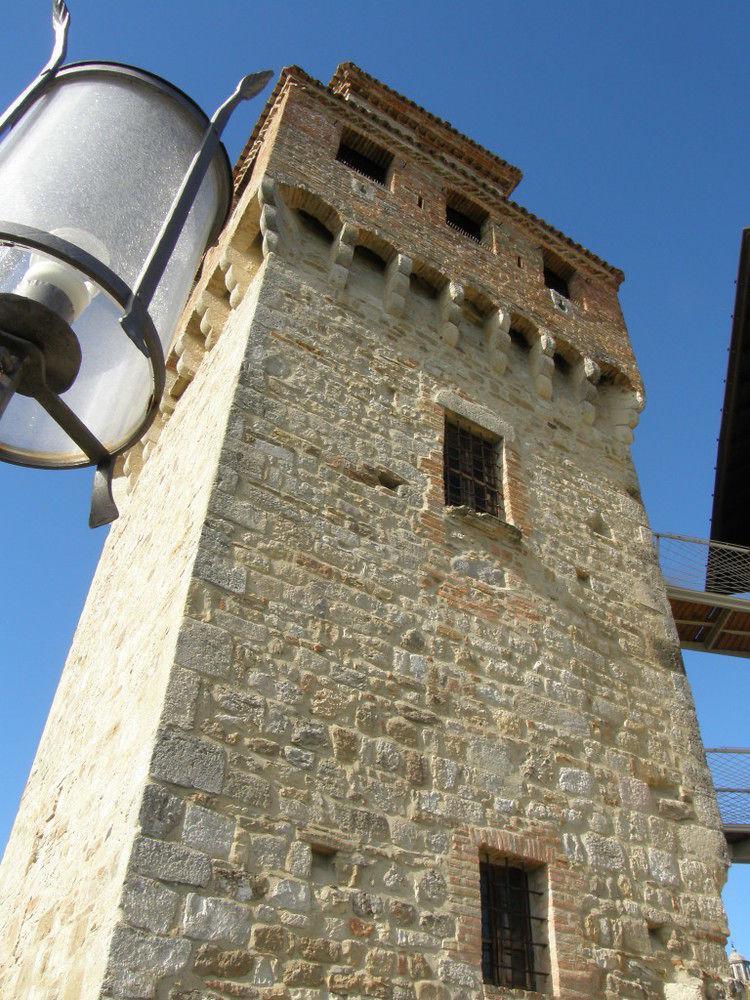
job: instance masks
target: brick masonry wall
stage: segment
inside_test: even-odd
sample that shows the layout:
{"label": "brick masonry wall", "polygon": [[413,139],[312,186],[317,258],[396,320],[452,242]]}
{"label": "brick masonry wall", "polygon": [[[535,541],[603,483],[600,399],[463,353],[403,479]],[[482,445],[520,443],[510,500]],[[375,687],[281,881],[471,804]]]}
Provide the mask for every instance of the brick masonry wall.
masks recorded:
{"label": "brick masonry wall", "polygon": [[[628,451],[637,379],[611,280],[588,275],[596,310],[555,311],[538,274],[444,230],[437,208],[431,227],[414,220],[392,196],[334,162],[337,122],[327,98],[296,85],[282,94],[221,247],[209,256],[177,343],[163,426],[132,467],[133,491],[117,531],[141,545],[120,550],[111,539],[94,587],[100,596],[122,581],[124,557],[138,576],[159,555],[157,576],[190,578],[186,594],[168,583],[170,628],[142,647],[173,660],[157,733],[152,709],[138,721],[149,778],[127,790],[129,806],[111,886],[121,892],[102,988],[106,998],[309,1000],[331,996],[418,1000],[537,996],[481,983],[477,863],[484,850],[543,867],[549,920],[550,992],[562,998],[724,997],[726,925],[719,895],[725,876],[726,852],[691,698]],[[471,420],[501,436],[507,524],[443,504],[442,437],[446,411]],[[169,530],[199,538],[190,552],[165,543],[167,512],[185,490],[194,463],[201,501]],[[123,726],[128,708],[82,686],[89,713]],[[85,627],[75,641],[91,671],[112,643],[92,644]],[[532,341],[526,351],[508,340],[508,319],[521,314]],[[428,202],[443,182],[426,162],[416,183]],[[165,488],[159,523],[140,522],[159,482]],[[26,971],[38,997],[56,996],[56,982]],[[614,378],[596,388],[596,366],[612,367]],[[96,824],[88,837],[100,851],[106,823]],[[300,208],[320,219],[329,236],[297,213]],[[552,361],[561,346],[571,359],[567,370]],[[123,796],[124,775],[115,770],[113,790]],[[18,957],[12,969],[31,968],[34,958]],[[39,829],[38,805],[23,828]],[[112,928],[111,895],[101,905]]]}

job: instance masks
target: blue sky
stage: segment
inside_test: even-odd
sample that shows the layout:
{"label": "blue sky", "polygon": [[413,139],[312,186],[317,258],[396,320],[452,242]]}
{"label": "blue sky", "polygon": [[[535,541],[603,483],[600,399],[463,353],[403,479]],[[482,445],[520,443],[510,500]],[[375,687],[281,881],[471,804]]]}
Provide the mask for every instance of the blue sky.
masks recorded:
{"label": "blue sky", "polygon": [[[288,3],[236,0],[132,0],[128,4],[70,0],[73,21],[69,59],[109,59],[141,65],[174,81],[211,112],[248,70],[296,63],[326,82],[338,62],[350,59],[525,171],[516,200],[625,271],[621,300],[647,390],[647,407],[636,435],[634,455],[653,528],[705,538],[708,532],[716,449],[741,228],[750,224],[747,181],[750,146],[746,101],[750,86],[750,7],[744,2],[569,0],[530,0],[454,3],[436,0]],[[86,528],[90,473],[43,473],[0,466],[3,573],[0,579],[0,845],[7,836],[104,537]],[[750,696],[750,662],[723,656],[685,655],[706,745],[750,746],[747,707]],[[7,104],[47,59],[50,39],[47,0],[5,0],[0,71],[0,104]],[[733,939],[750,955],[750,866],[734,866],[725,895]],[[238,111],[226,137],[231,157],[236,156],[260,109],[259,101]]]}

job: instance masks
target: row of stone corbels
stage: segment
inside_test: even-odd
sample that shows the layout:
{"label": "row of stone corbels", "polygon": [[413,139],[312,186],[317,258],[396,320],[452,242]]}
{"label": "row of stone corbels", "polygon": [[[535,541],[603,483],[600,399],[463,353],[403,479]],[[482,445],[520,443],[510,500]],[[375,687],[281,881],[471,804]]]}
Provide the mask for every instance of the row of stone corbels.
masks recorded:
{"label": "row of stone corbels", "polygon": [[[293,253],[296,227],[291,220],[282,195],[274,179],[265,174],[258,188],[259,222],[262,237],[264,258],[287,249]],[[364,232],[352,222],[341,218],[337,210],[328,204],[322,223],[328,226],[336,218],[338,229],[334,232],[330,255],[329,275],[336,297],[340,297],[346,289],[356,246],[360,244],[383,243],[375,234]],[[491,303],[484,311],[483,330],[489,356],[497,374],[502,376],[509,364],[511,309],[505,304]],[[408,299],[411,274],[420,268],[410,256],[391,248],[390,258],[386,266],[384,289],[384,310],[395,318],[403,315]],[[532,341],[529,355],[536,391],[542,399],[550,400],[553,394],[552,377],[557,343],[551,334],[528,321],[526,327]],[[449,348],[458,347],[466,293],[462,284],[443,275],[443,283],[438,298],[440,339]],[[601,369],[592,358],[579,355],[571,365],[570,377],[579,399],[582,423],[594,424],[596,411],[597,385],[601,377]],[[626,444],[630,443],[644,402],[641,395],[623,386],[617,394],[617,402],[612,411],[614,437]],[[319,196],[305,202],[315,215],[315,205],[324,205]],[[569,356],[575,351],[568,347]]]}
{"label": "row of stone corbels", "polygon": [[[330,279],[338,298],[346,288],[355,249],[362,240],[359,228],[350,221],[342,221],[338,232],[334,235],[330,259]],[[405,310],[414,263],[408,255],[395,251],[385,268],[384,310],[397,319]],[[507,369],[510,344],[511,311],[503,305],[493,305],[484,318],[484,336],[495,371],[501,375]],[[463,286],[455,280],[446,279],[439,294],[440,338],[446,346],[454,348],[459,344],[465,294]],[[590,425],[595,422],[597,387],[602,371],[591,357],[580,357],[571,366],[571,378],[579,400],[582,421]],[[548,332],[537,330],[530,352],[535,387],[540,397],[550,401],[553,395],[552,378],[556,341]],[[621,405],[616,407],[614,436],[625,443],[632,442],[632,431],[637,424],[642,402],[637,394],[623,389]],[[280,249],[282,236],[282,216],[273,196],[273,182],[266,178],[267,190],[274,199],[272,208],[265,211],[275,224],[273,231],[264,230],[264,247],[270,236],[274,250]]]}
{"label": "row of stone corbels", "polygon": [[[231,310],[241,302],[258,267],[249,249],[260,231],[263,260],[293,249],[295,227],[288,218],[284,203],[273,178],[265,174],[254,193],[247,189],[217,247],[209,252],[198,285],[194,291],[169,360],[168,379],[160,414],[143,440],[129,451],[121,468],[128,477],[135,478],[155,444],[162,427],[196,373],[205,353],[215,345]],[[343,219],[333,237],[330,260],[330,279],[337,297],[346,289],[356,246],[368,237],[354,223]],[[415,261],[405,254],[394,251],[385,269],[384,308],[388,314],[398,318],[405,310]],[[484,317],[484,335],[495,370],[500,376],[508,367],[511,315],[509,307],[493,303]],[[459,345],[465,290],[460,283],[446,277],[438,298],[441,340],[449,349]],[[529,353],[537,393],[544,399],[552,399],[552,372],[554,368],[555,339],[547,332],[537,330]],[[596,385],[601,371],[592,358],[582,357],[572,367],[572,380],[577,389],[583,423],[592,424],[595,416]],[[623,389],[615,420],[614,436],[629,444],[643,403],[637,393]],[[337,211],[330,209],[331,215],[339,219]]]}

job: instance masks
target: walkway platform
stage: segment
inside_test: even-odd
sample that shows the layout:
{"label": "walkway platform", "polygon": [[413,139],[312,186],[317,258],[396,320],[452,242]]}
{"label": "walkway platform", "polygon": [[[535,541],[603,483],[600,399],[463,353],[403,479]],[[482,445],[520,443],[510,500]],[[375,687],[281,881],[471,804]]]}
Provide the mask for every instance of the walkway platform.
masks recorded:
{"label": "walkway platform", "polygon": [[709,767],[713,778],[725,836],[729,846],[732,863],[750,863],[750,748],[706,748],[706,755]]}
{"label": "walkway platform", "polygon": [[654,534],[661,567],[667,586],[667,592],[682,648],[750,658],[750,548],[732,544],[668,534]]}

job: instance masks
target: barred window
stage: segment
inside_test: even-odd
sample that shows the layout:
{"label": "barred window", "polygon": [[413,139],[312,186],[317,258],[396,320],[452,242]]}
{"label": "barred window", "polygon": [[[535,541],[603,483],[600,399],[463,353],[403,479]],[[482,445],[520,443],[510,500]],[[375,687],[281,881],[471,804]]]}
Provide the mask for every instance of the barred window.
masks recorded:
{"label": "barred window", "polygon": [[478,512],[487,513],[499,518],[504,518],[502,499],[498,486],[498,476],[500,461],[500,439],[481,430],[473,425],[454,417],[446,417],[444,439],[444,469],[445,501],[447,506],[466,506]]}
{"label": "barred window", "polygon": [[447,225],[473,241],[481,243],[484,226],[488,218],[487,212],[464,197],[454,192],[448,192],[446,200],[446,221]]}
{"label": "barred window", "polygon": [[336,159],[356,172],[381,185],[385,185],[393,156],[391,152],[381,147],[365,136],[346,128],[343,131]]}
{"label": "barred window", "polygon": [[485,982],[492,985],[542,992],[547,975],[546,938],[546,920],[540,913],[543,890],[530,886],[530,879],[541,870],[533,872],[511,865],[507,860],[480,862],[481,925],[482,929],[482,975]]}

